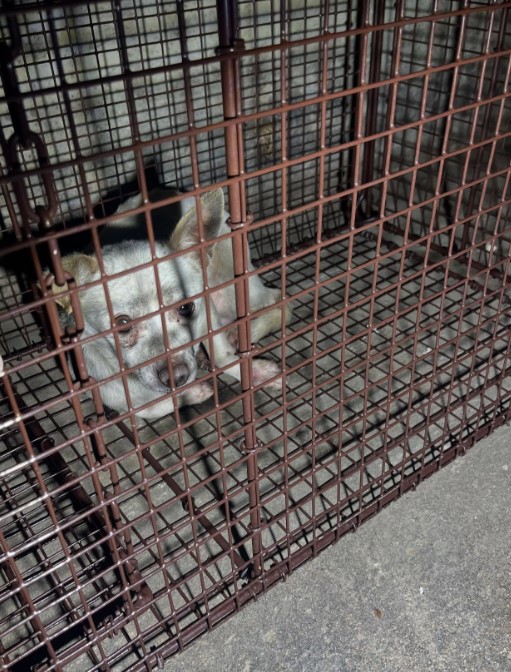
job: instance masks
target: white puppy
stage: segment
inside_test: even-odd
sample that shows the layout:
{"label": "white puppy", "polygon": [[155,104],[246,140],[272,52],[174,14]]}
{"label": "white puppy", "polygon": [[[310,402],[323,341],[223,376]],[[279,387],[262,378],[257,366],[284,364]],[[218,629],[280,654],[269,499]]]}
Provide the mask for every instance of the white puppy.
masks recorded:
{"label": "white puppy", "polygon": [[[213,390],[209,384],[197,381],[197,346],[189,343],[208,334],[205,298],[197,296],[204,290],[203,274],[198,251],[191,249],[199,240],[199,227],[194,197],[182,201],[182,215],[174,229],[164,207],[155,211],[152,218],[157,235],[162,225],[167,227],[167,242],[156,241],[155,248],[157,263],[155,267],[137,268],[151,261],[151,250],[147,240],[135,240],[145,228],[145,217],[129,215],[106,228],[104,240],[122,238],[123,242],[105,245],[102,256],[108,294],[115,319],[111,320],[103,283],[89,286],[102,277],[96,256],[76,253],[63,258],[63,265],[81,289],[79,295],[85,326],[82,338],[97,337],[82,345],[89,374],[101,382],[100,391],[104,404],[117,411],[134,410],[136,414],[147,419],[159,418],[173,411],[174,406],[170,389],[177,390],[177,405],[199,403],[211,396]],[[222,189],[217,189],[200,198],[204,238],[213,241],[218,236],[228,232]],[[212,244],[208,251],[207,283],[211,288],[233,279],[232,241],[227,239]],[[240,368],[236,350],[236,329],[213,335],[213,352],[208,352],[216,367],[226,367],[226,373],[240,379]],[[210,294],[211,327],[214,331],[236,320],[236,310],[233,284]],[[281,297],[280,290],[266,287],[256,274],[249,279],[250,313],[272,306]],[[277,307],[251,320],[251,341],[256,342],[281,326],[283,308]],[[276,390],[281,386],[280,369],[275,362],[255,357],[252,362],[254,386],[266,382]],[[53,286],[57,302],[64,311],[63,324],[73,321],[69,296],[59,294],[63,289]],[[141,194],[124,203],[118,213],[130,210],[142,204]],[[165,258],[176,250],[186,252],[171,259]],[[118,278],[110,277],[129,269],[134,271]],[[162,306],[158,298],[157,281],[161,289]],[[290,309],[285,307],[285,321],[290,319]],[[167,196],[174,192],[161,192],[155,196]],[[112,377],[128,369],[124,377]],[[248,270],[254,270],[249,255]],[[116,336],[106,331],[116,327]],[[202,341],[209,350],[209,338]]]}

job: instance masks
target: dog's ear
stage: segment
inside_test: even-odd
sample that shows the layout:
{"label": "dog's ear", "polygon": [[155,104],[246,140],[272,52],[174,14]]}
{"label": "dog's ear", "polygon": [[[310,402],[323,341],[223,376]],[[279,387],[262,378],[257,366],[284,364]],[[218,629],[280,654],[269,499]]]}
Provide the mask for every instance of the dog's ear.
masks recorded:
{"label": "dog's ear", "polygon": [[[120,204],[114,214],[117,215],[124,213],[139,207],[143,204],[143,197],[141,193],[137,193]],[[112,221],[107,224],[108,227],[123,227],[121,228],[133,227],[136,225],[139,215],[127,215],[125,218]]]}
{"label": "dog's ear", "polygon": [[[220,188],[202,195],[200,202],[203,231],[206,240],[212,240],[218,235],[220,227],[224,219],[224,198],[222,189]],[[171,237],[170,242],[171,249],[176,250],[180,250],[185,249],[199,242],[199,233],[198,218],[196,208],[192,206],[179,221]]]}
{"label": "dog's ear", "polygon": [[[72,275],[77,285],[81,285],[91,280],[93,275],[99,270],[97,259],[95,257],[79,253],[74,253],[67,256],[62,259],[62,265],[65,271]],[[71,301],[69,295],[58,296],[69,289],[67,282],[62,287],[55,283],[51,286],[50,291],[55,297],[56,303],[68,314],[72,311]]]}

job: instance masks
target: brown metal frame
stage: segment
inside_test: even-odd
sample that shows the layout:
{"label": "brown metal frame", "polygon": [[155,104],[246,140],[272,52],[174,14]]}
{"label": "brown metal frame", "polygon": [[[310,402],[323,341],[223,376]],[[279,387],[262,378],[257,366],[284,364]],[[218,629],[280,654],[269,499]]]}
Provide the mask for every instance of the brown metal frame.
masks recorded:
{"label": "brown metal frame", "polygon": [[[0,413],[0,655],[7,670],[62,670],[73,661],[84,670],[151,670],[263,592],[511,418],[511,165],[511,2],[359,2],[273,3],[268,15],[252,0],[161,3],[58,2],[6,3],[0,11],[0,140],[1,150],[0,353],[3,358]],[[149,197],[155,172],[157,182],[186,186],[197,198],[217,184],[227,193],[233,254],[241,385],[235,383],[211,360],[212,401],[203,406],[175,409],[174,418],[138,423],[133,412],[118,414],[103,408],[99,384],[86,372],[80,293],[61,261],[68,251],[91,244],[102,268],[99,232],[126,196],[142,191],[149,244],[155,246]],[[292,304],[293,320],[261,343],[251,344],[247,246],[263,279],[282,288],[282,305]],[[253,385],[253,356],[270,356],[282,363],[282,395]],[[75,326],[63,330],[50,286],[68,284]],[[205,274],[207,241],[197,245]],[[161,300],[157,263],[152,260],[156,290]]]}

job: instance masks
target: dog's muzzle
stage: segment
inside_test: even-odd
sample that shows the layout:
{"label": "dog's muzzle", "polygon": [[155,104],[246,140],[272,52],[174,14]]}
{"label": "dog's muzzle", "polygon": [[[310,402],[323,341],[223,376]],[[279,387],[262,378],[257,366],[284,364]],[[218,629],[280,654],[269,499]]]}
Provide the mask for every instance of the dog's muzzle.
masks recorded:
{"label": "dog's muzzle", "polygon": [[[173,376],[173,381],[176,388],[180,387],[186,384],[190,377],[190,370],[187,364],[183,362],[180,362],[172,366]],[[172,386],[172,382],[170,378],[168,365],[165,361],[157,370],[157,376],[160,382],[166,387],[170,389]]]}

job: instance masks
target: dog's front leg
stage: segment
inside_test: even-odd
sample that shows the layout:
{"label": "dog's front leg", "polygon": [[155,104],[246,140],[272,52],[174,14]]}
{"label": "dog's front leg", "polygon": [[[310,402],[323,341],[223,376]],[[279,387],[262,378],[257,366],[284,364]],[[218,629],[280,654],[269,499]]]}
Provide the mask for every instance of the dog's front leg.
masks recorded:
{"label": "dog's front leg", "polygon": [[[232,363],[224,372],[241,381],[241,370],[239,358],[234,339],[228,337],[227,332],[224,331],[216,334],[212,337],[214,353],[211,358],[209,339],[204,341],[204,345],[208,351],[210,358],[214,360],[215,367],[225,367]],[[252,359],[253,385],[257,386],[267,382],[269,388],[279,390],[282,386],[281,371],[279,365],[272,361],[256,357]],[[214,325],[217,324],[217,320],[212,320]]]}

